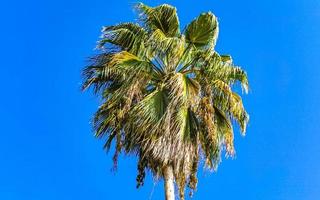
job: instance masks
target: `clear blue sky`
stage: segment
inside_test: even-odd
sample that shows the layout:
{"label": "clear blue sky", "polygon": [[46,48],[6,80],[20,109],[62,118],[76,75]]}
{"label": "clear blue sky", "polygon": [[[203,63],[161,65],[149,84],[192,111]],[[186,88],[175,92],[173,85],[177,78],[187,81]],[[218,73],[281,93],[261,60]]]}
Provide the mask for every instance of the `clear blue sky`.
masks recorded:
{"label": "clear blue sky", "polygon": [[[92,55],[101,26],[134,20],[136,16],[132,10],[133,1],[113,0],[27,1],[7,0],[2,3],[0,10],[1,35],[0,122],[0,200],[68,200],[72,199],[81,200],[144,199],[163,200],[162,181],[154,185],[150,176],[146,179],[145,187],[135,190],[136,162],[134,157],[120,158],[119,169],[116,174],[110,172],[112,154],[107,155],[102,149],[102,142],[93,138],[89,122],[98,102],[94,95],[80,93],[80,72],[88,56]],[[313,200],[320,199],[320,111],[319,107],[320,93],[319,83],[320,71],[320,0],[290,0],[268,1],[246,0],[239,1],[223,0],[156,1],[143,1],[151,5],[169,3],[177,7],[181,23],[184,25],[202,12],[210,10],[218,16],[220,23],[220,35],[216,49],[221,53],[232,53],[235,62],[248,71],[251,88],[250,94],[244,97],[244,102],[251,116],[246,137],[236,136],[237,155],[235,159],[224,159],[217,173],[199,170],[200,182],[194,200],[224,199],[269,200]]]}

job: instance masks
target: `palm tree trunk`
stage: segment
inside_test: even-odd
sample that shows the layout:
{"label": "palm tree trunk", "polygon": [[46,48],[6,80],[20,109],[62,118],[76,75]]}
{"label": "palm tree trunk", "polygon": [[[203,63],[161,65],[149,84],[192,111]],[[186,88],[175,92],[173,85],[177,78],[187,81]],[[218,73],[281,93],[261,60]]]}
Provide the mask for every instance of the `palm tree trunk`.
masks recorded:
{"label": "palm tree trunk", "polygon": [[169,165],[163,168],[164,181],[165,193],[165,200],[175,200],[174,187],[174,177],[173,170],[172,166]]}

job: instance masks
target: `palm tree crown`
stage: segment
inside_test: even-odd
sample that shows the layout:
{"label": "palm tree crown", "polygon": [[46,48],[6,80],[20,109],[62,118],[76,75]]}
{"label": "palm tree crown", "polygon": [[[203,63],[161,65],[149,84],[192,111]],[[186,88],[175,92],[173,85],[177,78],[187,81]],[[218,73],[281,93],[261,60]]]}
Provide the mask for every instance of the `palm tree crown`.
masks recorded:
{"label": "palm tree crown", "polygon": [[221,159],[221,154],[224,150],[228,156],[233,156],[235,152],[233,142],[233,120],[239,124],[241,131],[244,135],[249,117],[245,110],[240,96],[232,90],[239,82],[244,92],[248,92],[248,82],[246,72],[239,67],[234,65],[230,56],[218,54],[214,49],[219,32],[217,19],[211,12],[203,13],[195,19],[181,32],[175,7],[165,4],[155,7],[150,7],[140,3],[135,7],[139,14],[139,23],[122,23],[117,25],[104,27],[102,31],[102,38],[97,45],[101,53],[92,58],[91,64],[84,69],[83,90],[92,87],[95,93],[101,96],[103,100],[94,117],[93,126],[96,136],[106,139],[104,147],[107,151],[115,140],[115,154],[113,158],[116,166],[119,153],[135,154],[139,158],[138,167],[137,186],[142,186],[146,170],[150,170],[155,177],[160,178],[164,176],[163,167],[172,166],[175,181],[179,189],[180,198],[184,199],[184,192],[186,185],[192,190],[196,190],[197,180],[196,174],[199,162],[203,159],[205,166],[215,170]]}

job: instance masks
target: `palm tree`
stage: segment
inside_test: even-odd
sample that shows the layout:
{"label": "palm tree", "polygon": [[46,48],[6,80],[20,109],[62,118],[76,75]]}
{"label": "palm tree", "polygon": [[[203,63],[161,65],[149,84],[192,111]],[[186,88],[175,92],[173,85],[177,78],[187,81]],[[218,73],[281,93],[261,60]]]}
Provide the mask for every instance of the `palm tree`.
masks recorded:
{"label": "palm tree", "polygon": [[175,183],[178,187],[180,199],[184,199],[185,189],[187,185],[191,192],[196,190],[198,165],[201,160],[207,168],[215,170],[221,159],[222,152],[229,156],[233,156],[235,152],[233,141],[233,121],[238,123],[244,135],[249,118],[244,108],[240,96],[231,89],[240,84],[244,91],[248,92],[248,82],[246,72],[239,67],[234,65],[229,55],[219,55],[214,49],[218,35],[218,24],[217,19],[211,12],[203,13],[195,19],[181,32],[179,26],[179,22],[175,7],[165,4],[153,8],[140,3],[134,7],[139,13],[139,23],[122,23],[117,25],[104,27],[102,31],[102,39],[98,42],[99,54],[92,57],[92,62],[83,71],[84,77],[83,90],[92,87],[95,94],[101,96],[103,101],[94,116],[93,125],[95,136],[106,140],[104,147],[108,151],[114,141],[115,146],[114,163],[116,167],[119,153],[133,154],[138,157],[138,164],[137,187],[143,185],[146,170],[150,170],[155,178],[164,178],[166,200],[173,200]]}

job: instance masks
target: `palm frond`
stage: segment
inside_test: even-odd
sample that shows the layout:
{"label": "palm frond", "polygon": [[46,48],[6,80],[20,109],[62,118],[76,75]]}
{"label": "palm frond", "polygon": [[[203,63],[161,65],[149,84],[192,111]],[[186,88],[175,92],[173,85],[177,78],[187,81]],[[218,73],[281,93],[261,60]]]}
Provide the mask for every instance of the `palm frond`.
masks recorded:
{"label": "palm frond", "polygon": [[103,27],[102,32],[101,38],[102,38],[98,43],[98,48],[102,48],[108,43],[109,43],[118,47],[123,51],[127,51],[136,54],[143,52],[144,47],[144,43],[143,43],[146,38],[147,34],[145,30],[137,24],[131,23],[124,23],[113,26],[109,26]]}
{"label": "palm frond", "polygon": [[213,88],[214,98],[213,100],[215,105],[232,116],[239,124],[243,133],[245,133],[246,129],[246,125],[249,119],[249,117],[244,108],[242,102],[241,97],[232,91],[229,85],[228,85],[224,82],[220,80],[216,80],[213,85],[214,86]]}
{"label": "palm frond", "polygon": [[140,13],[140,17],[141,19],[150,30],[151,31],[155,31],[153,30],[159,29],[168,37],[174,37],[179,36],[180,32],[179,24],[179,20],[176,12],[176,8],[171,6],[167,4],[163,4],[159,6],[153,8],[146,5],[142,3],[137,3],[136,8]]}
{"label": "palm frond", "polygon": [[82,90],[85,90],[92,86],[94,88],[94,92],[97,93],[104,90],[106,88],[112,84],[112,82],[118,78],[119,73],[109,67],[108,66],[112,58],[113,54],[114,53],[106,53],[104,54],[100,54],[95,56],[91,58],[91,64],[84,69],[83,72],[83,78],[84,80],[82,86]]}
{"label": "palm frond", "polygon": [[218,35],[218,22],[215,16],[210,12],[206,13],[204,13],[190,23],[187,27],[185,32],[186,40],[189,44],[190,43],[198,48],[205,48],[212,49],[215,45]]}
{"label": "palm frond", "polygon": [[227,55],[220,55],[216,52],[212,53],[209,53],[208,56],[206,52],[200,59],[204,58],[205,59],[199,62],[203,66],[201,67],[204,71],[204,72],[212,84],[215,80],[221,80],[225,82],[227,84],[233,84],[239,81],[245,93],[248,93],[249,87],[249,85],[248,80],[246,72],[239,67],[238,66],[234,66],[231,56]]}

